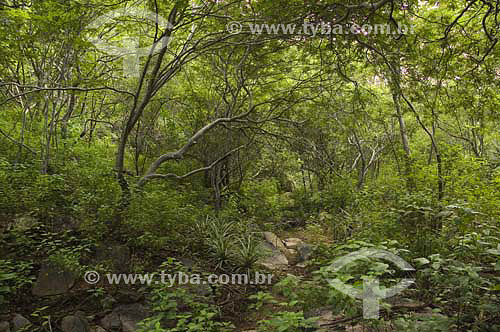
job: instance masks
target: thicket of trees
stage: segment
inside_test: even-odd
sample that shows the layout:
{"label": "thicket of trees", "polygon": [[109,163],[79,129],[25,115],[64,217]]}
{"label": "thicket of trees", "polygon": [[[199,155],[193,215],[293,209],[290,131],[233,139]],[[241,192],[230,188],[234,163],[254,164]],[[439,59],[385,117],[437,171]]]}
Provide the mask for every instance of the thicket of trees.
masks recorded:
{"label": "thicket of trees", "polygon": [[[41,300],[33,307],[27,294],[43,261],[50,260],[81,273],[97,264],[88,257],[104,242],[125,245],[136,255],[130,271],[159,270],[158,260],[187,257],[204,263],[203,271],[253,270],[259,255],[258,233],[265,230],[299,233],[317,247],[301,283],[289,276],[281,280],[279,289],[291,302],[281,312],[257,305],[265,313],[248,321],[249,296],[258,303],[270,300],[255,287],[217,291],[215,303],[195,302],[190,308],[191,315],[182,322],[182,307],[172,317],[180,322],[175,331],[222,331],[245,320],[264,330],[299,331],[310,323],[302,314],[317,307],[333,306],[336,314],[359,320],[356,303],[321,282],[323,268],[338,255],[369,245],[393,250],[419,268],[412,296],[443,314],[426,331],[498,331],[500,250],[499,242],[500,192],[500,52],[498,47],[500,2],[483,0],[455,1],[295,1],[267,0],[183,1],[5,0],[0,3],[0,226],[0,301],[6,313],[31,313],[47,305]],[[295,24],[299,27],[304,24],[389,25],[393,33],[304,34],[250,33],[249,24]],[[182,296],[172,291],[155,288],[144,291],[157,310],[148,323],[163,322],[168,302]],[[97,18],[123,8],[137,8],[162,17],[168,25],[133,16],[121,16],[94,27]],[[126,46],[125,35],[150,51],[140,57],[107,51],[90,42],[96,38],[118,48]],[[33,330],[52,331],[50,317],[60,318],[57,300],[34,319]],[[384,319],[404,331],[419,330],[411,315],[389,314]],[[99,301],[113,291],[100,287],[103,293],[82,291],[92,313],[103,311]],[[229,22],[241,22],[244,30],[233,35],[226,30]],[[145,331],[174,331],[173,327],[150,326]],[[395,278],[389,265],[377,272]],[[382,322],[364,322],[376,329]]]}

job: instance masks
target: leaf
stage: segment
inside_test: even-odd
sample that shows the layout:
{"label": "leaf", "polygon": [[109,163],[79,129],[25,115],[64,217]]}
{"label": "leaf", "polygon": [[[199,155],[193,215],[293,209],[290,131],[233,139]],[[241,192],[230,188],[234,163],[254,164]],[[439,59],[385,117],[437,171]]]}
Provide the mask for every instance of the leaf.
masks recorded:
{"label": "leaf", "polygon": [[425,265],[430,263],[430,261],[426,258],[425,258],[421,257],[423,258],[418,258],[414,259],[415,262],[421,265]]}
{"label": "leaf", "polygon": [[16,278],[16,274],[12,273],[4,273],[0,274],[0,280],[9,280],[14,279]]}
{"label": "leaf", "polygon": [[489,253],[495,255],[500,255],[500,250],[498,249],[490,249],[486,251]]}
{"label": "leaf", "polygon": [[389,265],[384,263],[378,262],[374,264],[373,270],[376,272],[383,272],[388,270]]}
{"label": "leaf", "polygon": [[10,287],[8,286],[1,286],[0,289],[0,293],[9,293],[10,291]]}

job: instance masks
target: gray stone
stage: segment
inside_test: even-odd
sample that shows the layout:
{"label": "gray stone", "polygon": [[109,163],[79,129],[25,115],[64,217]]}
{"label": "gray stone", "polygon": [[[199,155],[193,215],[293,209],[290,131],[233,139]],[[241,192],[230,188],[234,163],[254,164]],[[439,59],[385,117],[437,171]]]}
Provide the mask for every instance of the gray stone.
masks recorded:
{"label": "gray stone", "polygon": [[302,262],[308,260],[312,254],[314,247],[311,245],[304,243],[299,245],[298,244],[297,250],[299,254],[300,258],[300,262],[301,260]]}
{"label": "gray stone", "polygon": [[1,322],[0,323],[0,332],[10,332],[10,329],[9,322],[5,321]]}
{"label": "gray stone", "polygon": [[299,245],[303,244],[303,242],[301,239],[297,238],[288,238],[284,240],[284,242],[285,246],[289,249],[297,249]]}
{"label": "gray stone", "polygon": [[30,321],[21,315],[17,314],[16,314],[13,319],[12,321],[13,329],[14,332],[21,331],[25,330],[26,332],[28,327],[29,326],[31,325]]}
{"label": "gray stone", "polygon": [[50,264],[44,264],[39,272],[38,277],[33,287],[32,291],[33,295],[38,296],[46,296],[64,294],[68,292],[73,286],[75,282],[75,275],[70,271],[64,270],[58,267],[56,267]]}
{"label": "gray stone", "polygon": [[278,270],[282,269],[288,265],[288,260],[286,256],[279,250],[268,242],[262,242],[261,246],[263,250],[269,253],[267,256],[259,260],[258,264],[270,270]]}
{"label": "gray stone", "polygon": [[71,315],[72,316],[67,316],[63,318],[61,325],[61,328],[63,332],[88,332],[89,328],[88,324],[86,320],[79,316],[75,316]]}
{"label": "gray stone", "polygon": [[86,321],[87,321],[87,316],[85,312],[81,311],[76,311],[74,315]]}
{"label": "gray stone", "polygon": [[101,319],[100,323],[106,330],[111,331],[120,331],[122,327],[122,325],[119,314],[115,312],[112,312]]}
{"label": "gray stone", "polygon": [[135,291],[131,290],[118,290],[114,297],[117,298],[110,303],[112,303],[117,302],[121,304],[128,304],[140,302],[144,300],[144,296],[141,294]]}
{"label": "gray stone", "polygon": [[301,261],[301,258],[298,251],[294,249],[287,249],[283,254],[285,255],[290,265],[295,265]]}
{"label": "gray stone", "polygon": [[97,259],[101,261],[108,261],[112,264],[112,268],[119,273],[127,273],[129,268],[130,264],[129,264],[131,256],[130,250],[128,246],[122,245],[111,245],[107,246],[103,246],[98,248],[96,254]]}
{"label": "gray stone", "polygon": [[264,232],[263,234],[266,241],[282,252],[285,252],[287,248],[278,236],[271,232]]}
{"label": "gray stone", "polygon": [[123,332],[133,332],[137,330],[137,324],[141,321],[149,317],[151,314],[150,310],[144,305],[137,303],[135,304],[121,305],[113,311],[118,314],[121,322]]}
{"label": "gray stone", "polygon": [[93,332],[107,332],[106,330],[99,326],[96,326],[93,330]]}

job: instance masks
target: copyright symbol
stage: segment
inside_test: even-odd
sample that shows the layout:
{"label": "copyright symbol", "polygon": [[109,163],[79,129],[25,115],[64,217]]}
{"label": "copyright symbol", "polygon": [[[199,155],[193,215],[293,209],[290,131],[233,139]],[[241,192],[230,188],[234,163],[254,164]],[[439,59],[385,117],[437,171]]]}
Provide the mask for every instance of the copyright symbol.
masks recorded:
{"label": "copyright symbol", "polygon": [[98,272],[94,271],[87,271],[85,274],[84,279],[86,283],[93,285],[98,283],[100,279],[100,276]]}
{"label": "copyright symbol", "polygon": [[231,22],[227,24],[227,31],[231,34],[236,34],[240,33],[243,29],[242,24],[238,22]]}

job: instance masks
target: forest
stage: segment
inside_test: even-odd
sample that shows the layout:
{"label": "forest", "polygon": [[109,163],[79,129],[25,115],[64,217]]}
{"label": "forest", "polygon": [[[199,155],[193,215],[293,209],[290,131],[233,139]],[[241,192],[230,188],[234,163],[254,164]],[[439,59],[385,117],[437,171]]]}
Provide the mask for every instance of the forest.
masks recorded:
{"label": "forest", "polygon": [[0,0],[0,332],[278,332],[325,331],[379,332],[500,331],[500,0]]}

